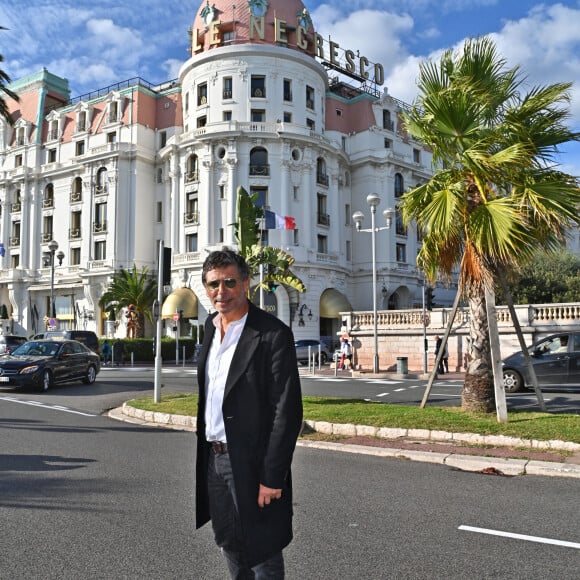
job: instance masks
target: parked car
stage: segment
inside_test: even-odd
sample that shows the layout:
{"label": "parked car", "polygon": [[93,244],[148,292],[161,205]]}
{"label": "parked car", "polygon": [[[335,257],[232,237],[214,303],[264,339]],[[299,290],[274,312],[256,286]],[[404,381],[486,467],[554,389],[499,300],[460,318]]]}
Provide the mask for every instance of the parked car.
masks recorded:
{"label": "parked car", "polygon": [[319,351],[320,346],[320,363],[323,364],[329,360],[329,355],[328,350],[325,344],[318,340],[310,339],[301,339],[295,341],[296,356],[299,363],[304,365],[308,362],[309,352],[309,346],[310,348],[310,356],[315,356],[315,362],[318,363]]}
{"label": "parked car", "polygon": [[84,344],[91,350],[97,354],[101,353],[100,352],[98,336],[93,331],[79,330],[54,330],[52,331],[48,331],[34,336],[33,339],[75,340]]}
{"label": "parked car", "polygon": [[16,388],[35,388],[41,391],[47,391],[52,385],[62,383],[81,380],[86,384],[93,384],[100,369],[100,357],[83,344],[77,341],[69,340],[34,340],[25,342],[11,353],[0,358],[0,386]]}
{"label": "parked car", "polygon": [[0,355],[10,353],[23,343],[27,341],[27,338],[22,336],[16,335],[0,335]]}
{"label": "parked car", "polygon": [[[580,387],[580,333],[560,333],[549,336],[538,341],[528,348],[538,382],[541,387],[551,386]],[[506,392],[513,393],[529,388],[533,388],[532,382],[525,364],[524,354],[520,351],[508,357],[502,361],[503,369],[503,379]]]}

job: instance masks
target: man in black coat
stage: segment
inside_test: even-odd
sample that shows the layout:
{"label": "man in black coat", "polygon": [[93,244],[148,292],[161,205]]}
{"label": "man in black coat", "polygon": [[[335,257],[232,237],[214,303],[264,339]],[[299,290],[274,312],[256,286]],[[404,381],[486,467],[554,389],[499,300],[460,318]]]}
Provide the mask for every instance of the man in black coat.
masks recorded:
{"label": "man in black coat", "polygon": [[211,252],[204,263],[201,277],[207,294],[216,312],[206,320],[203,344],[198,365],[199,400],[197,423],[196,508],[196,524],[198,528],[211,519],[217,545],[222,549],[232,578],[284,579],[283,549],[292,539],[292,488],[290,466],[302,422],[301,390],[292,332],[284,323],[250,303],[247,299],[250,281],[248,266],[241,256],[230,250]]}

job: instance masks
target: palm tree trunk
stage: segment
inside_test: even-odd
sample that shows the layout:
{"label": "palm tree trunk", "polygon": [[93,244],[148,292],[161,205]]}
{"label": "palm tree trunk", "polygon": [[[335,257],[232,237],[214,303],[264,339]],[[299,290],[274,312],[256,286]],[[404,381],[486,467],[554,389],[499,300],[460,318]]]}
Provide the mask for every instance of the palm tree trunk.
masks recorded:
{"label": "palm tree trunk", "polygon": [[472,290],[469,295],[470,321],[470,333],[469,356],[462,395],[462,409],[466,411],[491,413],[495,411],[494,387],[488,325],[484,290],[483,287],[476,290]]}

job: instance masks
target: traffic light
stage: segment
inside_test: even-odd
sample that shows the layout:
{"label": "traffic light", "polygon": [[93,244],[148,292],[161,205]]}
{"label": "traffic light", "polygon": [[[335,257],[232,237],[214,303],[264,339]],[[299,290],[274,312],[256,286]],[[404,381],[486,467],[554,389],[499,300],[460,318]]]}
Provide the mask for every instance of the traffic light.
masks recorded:
{"label": "traffic light", "polygon": [[428,310],[432,310],[434,306],[434,292],[433,288],[427,286],[426,291],[426,298],[425,296],[426,304],[426,309]]}
{"label": "traffic light", "polygon": [[171,267],[172,249],[169,247],[163,247],[163,260],[162,285],[171,285]]}

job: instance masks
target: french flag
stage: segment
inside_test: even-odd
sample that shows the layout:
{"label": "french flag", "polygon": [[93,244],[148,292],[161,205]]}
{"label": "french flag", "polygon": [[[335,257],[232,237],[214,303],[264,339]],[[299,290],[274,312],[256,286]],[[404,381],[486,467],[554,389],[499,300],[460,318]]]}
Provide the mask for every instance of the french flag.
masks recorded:
{"label": "french flag", "polygon": [[268,210],[264,210],[265,224],[265,229],[282,229],[293,230],[296,226],[294,218],[289,216],[283,216],[279,215],[274,212]]}

